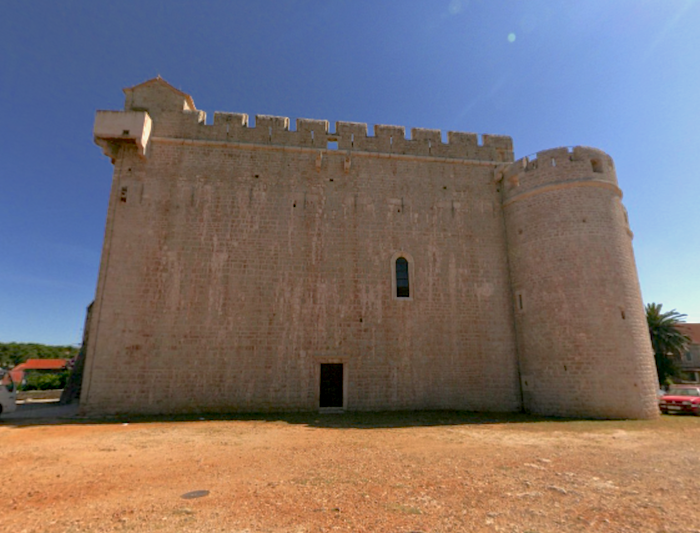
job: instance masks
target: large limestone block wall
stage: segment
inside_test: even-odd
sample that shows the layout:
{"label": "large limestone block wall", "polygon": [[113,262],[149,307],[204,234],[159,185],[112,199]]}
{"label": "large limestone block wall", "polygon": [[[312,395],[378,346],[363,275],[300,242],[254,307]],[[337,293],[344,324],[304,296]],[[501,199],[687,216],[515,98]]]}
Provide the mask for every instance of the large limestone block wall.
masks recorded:
{"label": "large limestone block wall", "polygon": [[[118,144],[102,262],[96,300],[82,400],[86,413],[294,410],[318,409],[320,364],[344,363],[346,410],[451,408],[486,411],[516,411],[521,407],[503,214],[494,169],[498,162],[511,160],[509,139],[496,137],[479,145],[471,134],[451,134],[455,142],[465,141],[457,158],[435,135],[418,131],[407,141],[397,129],[381,151],[378,137],[367,137],[365,125],[338,124],[336,130],[355,129],[333,139],[323,121],[308,121],[322,134],[299,131],[280,133],[277,142],[258,117],[255,128],[234,134],[190,119],[199,113],[183,98],[158,97],[160,85],[127,94],[127,103],[149,112],[154,126],[144,158],[133,144]],[[400,255],[410,260],[411,299],[396,299],[392,290],[393,260]],[[359,144],[329,151],[327,142]],[[305,144],[299,137],[320,139],[320,146]],[[286,118],[274,117],[284,131]],[[294,145],[285,135],[297,136]]]}
{"label": "large limestone block wall", "polygon": [[659,415],[656,400],[656,373],[643,308],[627,219],[611,158],[600,150],[578,147],[572,150],[562,148],[538,153],[536,157],[515,162],[505,170],[503,181],[503,196],[514,297],[515,317],[521,367],[524,409],[545,415],[615,418],[647,418]]}

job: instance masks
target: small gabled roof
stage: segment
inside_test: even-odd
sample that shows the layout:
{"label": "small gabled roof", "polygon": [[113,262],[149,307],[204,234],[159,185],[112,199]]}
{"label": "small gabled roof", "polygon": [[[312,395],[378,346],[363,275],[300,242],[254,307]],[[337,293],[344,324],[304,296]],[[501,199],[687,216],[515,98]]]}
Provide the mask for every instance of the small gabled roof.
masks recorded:
{"label": "small gabled roof", "polygon": [[33,370],[64,370],[67,365],[67,359],[62,358],[60,359],[29,359],[23,363],[18,364],[13,368],[8,371],[15,383],[20,383],[24,378],[26,371]]}
{"label": "small gabled roof", "polygon": [[134,91],[135,89],[151,85],[161,85],[167,88],[185,99],[188,105],[192,110],[196,110],[194,102],[190,95],[176,88],[163,79],[159,74],[157,77],[153,78],[131,87],[124,88],[123,91],[125,93],[129,93]]}
{"label": "small gabled roof", "polygon": [[29,359],[23,363],[17,366],[12,370],[60,370],[65,368],[67,364],[67,359],[61,359]]}
{"label": "small gabled roof", "polygon": [[682,323],[677,325],[677,329],[682,333],[690,338],[693,344],[700,344],[700,323]]}

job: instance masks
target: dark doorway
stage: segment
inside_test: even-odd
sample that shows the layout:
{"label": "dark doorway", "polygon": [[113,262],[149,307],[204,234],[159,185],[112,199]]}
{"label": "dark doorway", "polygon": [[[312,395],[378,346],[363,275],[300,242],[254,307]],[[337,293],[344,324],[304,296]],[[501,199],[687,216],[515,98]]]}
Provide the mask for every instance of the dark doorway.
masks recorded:
{"label": "dark doorway", "polygon": [[329,407],[336,408],[343,408],[343,364],[321,364],[320,381],[320,407],[325,408]]}

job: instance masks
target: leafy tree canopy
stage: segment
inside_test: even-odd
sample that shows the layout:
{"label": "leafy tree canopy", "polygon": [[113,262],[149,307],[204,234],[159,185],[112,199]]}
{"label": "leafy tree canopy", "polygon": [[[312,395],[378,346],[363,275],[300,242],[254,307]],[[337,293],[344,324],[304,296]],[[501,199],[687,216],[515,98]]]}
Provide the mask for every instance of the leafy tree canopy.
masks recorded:
{"label": "leafy tree canopy", "polygon": [[687,350],[691,339],[679,331],[677,325],[683,323],[686,315],[678,312],[674,309],[666,312],[662,312],[662,304],[651,303],[646,305],[646,316],[652,345],[654,352],[659,381],[662,385],[667,383],[678,375],[678,368],[676,363]]}
{"label": "leafy tree canopy", "polygon": [[70,359],[78,355],[79,347],[71,346],[52,346],[40,344],[28,343],[0,343],[0,367],[7,368],[11,368],[30,359],[56,359],[63,358]]}

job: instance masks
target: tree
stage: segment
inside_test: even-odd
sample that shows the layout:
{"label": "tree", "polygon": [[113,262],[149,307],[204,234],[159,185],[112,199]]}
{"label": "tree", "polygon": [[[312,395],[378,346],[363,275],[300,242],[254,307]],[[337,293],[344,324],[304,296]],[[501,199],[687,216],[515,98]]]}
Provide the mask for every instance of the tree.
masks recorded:
{"label": "tree", "polygon": [[54,359],[61,358],[70,359],[78,355],[79,348],[75,346],[54,346],[32,343],[16,343],[0,343],[0,367],[11,368],[30,359]]}
{"label": "tree", "polygon": [[662,313],[662,304],[651,303],[646,306],[646,316],[657,368],[659,382],[662,386],[678,374],[677,362],[687,350],[691,339],[679,331],[677,325],[684,322],[685,314],[678,313],[675,309]]}

